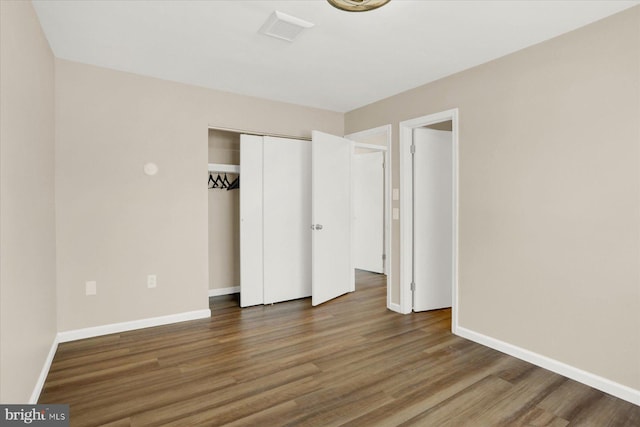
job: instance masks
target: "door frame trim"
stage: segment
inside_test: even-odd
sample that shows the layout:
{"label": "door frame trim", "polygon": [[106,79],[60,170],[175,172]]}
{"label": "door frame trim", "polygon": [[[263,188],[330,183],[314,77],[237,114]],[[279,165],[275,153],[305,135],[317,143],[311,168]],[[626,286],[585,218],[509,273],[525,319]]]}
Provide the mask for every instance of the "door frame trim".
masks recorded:
{"label": "door frame trim", "polygon": [[458,266],[459,192],[459,112],[457,108],[444,111],[408,120],[399,122],[400,182],[400,305],[401,313],[407,314],[413,311],[413,306],[411,286],[412,270],[412,244],[413,238],[412,213],[412,205],[413,201],[411,147],[413,139],[413,129],[450,120],[452,121],[452,189],[453,193],[452,250],[452,332],[456,333],[458,326]]}
{"label": "door frame trim", "polygon": [[[391,287],[393,282],[392,277],[392,255],[391,198],[391,184],[392,152],[391,148],[392,140],[392,125],[388,124],[382,126],[348,134],[345,138],[353,140],[355,147],[373,149],[377,149],[383,152],[385,165],[384,174],[384,241],[384,249],[386,256],[384,266],[384,274],[387,275],[387,285],[386,294],[387,308],[394,311],[399,311],[399,305],[392,303],[391,296],[392,296]],[[367,144],[359,143],[353,139],[366,137],[382,133],[386,133],[386,145],[377,146],[372,144]]]}

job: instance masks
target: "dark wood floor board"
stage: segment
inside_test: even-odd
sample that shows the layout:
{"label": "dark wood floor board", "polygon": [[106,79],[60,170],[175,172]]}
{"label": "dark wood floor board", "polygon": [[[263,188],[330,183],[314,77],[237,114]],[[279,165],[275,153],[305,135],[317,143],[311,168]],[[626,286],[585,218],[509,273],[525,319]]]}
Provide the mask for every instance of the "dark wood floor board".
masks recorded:
{"label": "dark wood floor board", "polygon": [[428,373],[412,371],[395,373],[392,378],[392,382],[383,384],[386,391],[396,399],[390,404],[375,409],[346,425],[351,426],[381,425],[388,426],[397,426],[450,399],[488,377],[491,371],[496,370],[509,363],[509,358],[505,357],[493,360],[492,365],[477,369],[456,370],[443,367],[437,370],[433,369]]}
{"label": "dark wood floor board", "polygon": [[507,367],[496,374],[499,377],[514,384],[523,378],[530,374],[531,371],[537,369],[536,366],[522,360],[513,358]]}
{"label": "dark wood floor board", "polygon": [[267,426],[436,426],[457,425],[480,426],[640,426],[640,408],[515,358],[451,334],[451,309],[401,315],[386,310],[386,276],[356,271],[357,291],[316,307],[307,299],[239,309],[237,295],[210,298],[211,318],[126,332],[60,344],[38,402],[70,404],[71,426]]}
{"label": "dark wood floor board", "polygon": [[371,363],[377,359],[382,359],[391,363],[393,362],[388,358],[389,351],[396,350],[404,355],[409,353],[420,358],[421,344],[414,336],[405,341],[402,339],[407,337],[411,334],[403,334],[401,338],[392,338],[373,344],[369,341],[357,344],[353,347],[336,352],[335,354],[322,357],[314,361],[323,371],[336,371],[348,366],[362,366],[361,364]]}
{"label": "dark wood floor board", "polygon": [[181,347],[176,347],[177,351],[172,352],[159,355],[159,363],[163,366],[197,365],[204,360],[210,360],[220,365],[227,364],[231,361],[242,364],[251,357],[250,349],[245,347],[231,346],[223,346],[216,342],[196,344],[195,342],[193,346],[183,346],[184,351],[179,351]]}
{"label": "dark wood floor board", "polygon": [[[442,388],[438,388],[437,391],[420,389],[414,389],[413,392],[407,393],[387,404],[374,408],[370,411],[344,424],[345,427],[372,426],[398,426],[412,419],[416,419],[427,410],[456,395],[487,376],[484,372],[469,372],[468,375],[462,378],[458,381],[451,381],[448,386]],[[430,378],[424,377],[417,381],[423,386],[429,384]]]}
{"label": "dark wood floor board", "polygon": [[482,359],[478,358],[479,363],[462,367],[452,361],[448,361],[441,364],[426,363],[417,363],[413,365],[409,365],[404,369],[395,373],[393,377],[394,381],[387,386],[387,393],[400,400],[412,400],[411,395],[424,393],[436,396],[441,396],[440,400],[433,400],[434,404],[439,403],[443,400],[462,390],[461,386],[467,387],[498,370],[510,361],[505,358]]}
{"label": "dark wood floor board", "polygon": [[[361,352],[367,356],[360,360],[355,361],[346,365],[341,365],[337,368],[329,367],[327,377],[334,376],[339,380],[346,377],[349,372],[357,371],[375,378],[387,379],[390,373],[397,375],[409,366],[419,366],[426,370],[430,367],[424,356],[420,351],[421,345],[415,342],[414,346],[404,345],[402,349],[398,349],[397,358],[390,359],[386,353],[373,352],[369,354]],[[395,377],[391,382],[395,383]]]}
{"label": "dark wood floor board", "polygon": [[120,375],[129,375],[136,372],[143,372],[157,367],[158,363],[157,359],[153,358],[147,358],[136,361],[129,362],[103,369],[87,371],[81,373],[77,372],[72,376],[63,376],[57,375],[51,381],[47,380],[47,387],[53,389],[57,387],[81,387],[81,386],[106,379],[110,379]]}
{"label": "dark wood floor board", "polygon": [[234,384],[233,380],[229,378],[206,378],[189,382],[174,381],[170,386],[158,387],[139,385],[137,395],[129,399],[123,399],[117,396],[112,396],[108,398],[100,398],[93,401],[86,401],[76,406],[73,411],[75,422],[82,424],[89,424],[94,423],[99,425],[130,417],[142,411],[156,411],[176,402],[176,390],[180,390],[180,401],[188,401],[218,392]]}
{"label": "dark wood floor board", "polygon": [[350,399],[360,395],[364,395],[368,393],[373,393],[382,389],[379,385],[385,377],[373,375],[366,368],[354,370],[347,370],[340,372],[333,372],[328,374],[323,372],[313,377],[325,385],[323,388],[312,393],[300,396],[295,400],[299,407],[308,410],[317,407],[320,403],[324,403],[328,401]]}
{"label": "dark wood floor board", "polygon": [[131,427],[131,420],[128,418],[123,418],[125,419],[118,420],[108,423],[101,425],[101,427]]}
{"label": "dark wood floor board", "polygon": [[525,413],[524,412],[520,418],[513,420],[511,425],[518,426],[530,426],[534,427],[538,426],[551,427],[564,427],[568,425],[568,421],[538,407],[534,407]]}
{"label": "dark wood floor board", "polygon": [[567,379],[564,383],[550,393],[537,406],[562,418],[568,420],[575,419],[577,415],[585,408],[591,406],[603,396],[602,392],[572,380]]}
{"label": "dark wood floor board", "polygon": [[450,310],[440,312],[440,310],[433,312],[423,312],[419,318],[412,316],[403,316],[399,318],[393,312],[388,312],[383,316],[379,316],[383,323],[380,328],[368,332],[365,336],[373,338],[393,336],[401,334],[405,332],[414,331],[422,332],[425,336],[436,335],[442,335],[443,331],[439,331],[434,329],[429,329],[429,325],[440,320],[441,317],[445,317],[449,321],[449,325],[446,331],[450,331]]}
{"label": "dark wood floor board", "polygon": [[327,398],[320,404],[309,407],[298,405],[298,416],[284,420],[280,425],[289,427],[306,426],[312,427],[319,426],[324,426],[328,427],[339,426],[375,408],[385,405],[394,400],[382,391],[364,388],[359,393],[341,394],[336,394],[332,397]]}
{"label": "dark wood floor board", "polygon": [[[273,340],[279,337],[288,335],[293,331],[298,331],[304,328],[305,325],[312,325],[318,320],[312,319],[293,319],[288,316],[289,322],[287,322],[283,319],[265,319],[253,325],[249,328],[228,327],[220,331],[224,334],[218,337],[219,343],[231,343],[237,341],[242,341],[243,343],[258,344],[266,340]],[[334,318],[333,316],[323,316],[317,321],[330,323]],[[243,318],[238,316],[237,321],[247,321]]]}
{"label": "dark wood floor board", "polygon": [[431,340],[430,345],[426,346],[423,351],[428,357],[432,357],[435,354],[441,354],[441,351],[460,344],[468,341],[456,336],[444,334],[429,334],[437,338]]}
{"label": "dark wood floor board", "polygon": [[120,342],[120,338],[119,334],[112,334],[104,336],[61,343],[58,346],[56,353],[56,361],[61,361],[80,356],[84,356],[111,350],[118,348],[117,344]]}
{"label": "dark wood floor board", "polygon": [[[120,355],[105,359],[101,353],[92,363],[93,369],[92,374],[97,376],[99,372],[110,372],[113,370],[119,370],[128,365],[136,367],[139,364],[158,364],[158,359],[157,355],[148,352],[141,354],[128,354]],[[70,377],[80,378],[86,371],[83,364],[78,363],[74,366],[69,366],[65,369],[61,369],[56,365],[55,369],[51,370],[49,376],[52,384],[62,381],[63,382],[68,381]]]}
{"label": "dark wood floor board", "polygon": [[[288,406],[295,405],[294,399],[300,393],[306,393],[320,388],[321,384],[309,377],[303,377],[260,393],[252,394],[229,403],[225,405],[216,406],[204,411],[200,411],[189,416],[176,419],[170,422],[163,422],[162,426],[172,426],[179,427],[187,425],[198,425],[221,426],[228,424],[240,418],[245,418],[257,412],[268,411],[270,408],[284,404]],[[153,414],[154,419],[157,414]],[[272,424],[273,419],[269,420]],[[147,425],[145,422],[141,424]]]}
{"label": "dark wood floor board", "polygon": [[164,355],[168,356],[176,353],[176,349],[184,348],[183,353],[188,353],[212,346],[220,343],[220,337],[218,331],[212,331],[208,328],[198,328],[197,330],[181,333],[182,332],[171,331],[163,341],[161,337],[156,337],[147,342],[139,339],[132,340],[124,335],[120,345],[130,349],[132,354],[150,351],[162,351]]}
{"label": "dark wood floor board", "polygon": [[428,426],[463,425],[470,420],[475,420],[476,416],[492,404],[498,396],[513,387],[511,384],[495,376],[487,376],[446,400],[403,423],[399,426]]}
{"label": "dark wood floor board", "polygon": [[115,348],[117,349],[107,350],[93,354],[85,354],[74,357],[70,357],[63,359],[61,358],[52,363],[49,373],[55,373],[62,370],[71,369],[84,365],[86,363],[91,363],[108,360],[120,357],[130,354],[130,350],[126,348]]}
{"label": "dark wood floor board", "polygon": [[266,373],[271,373],[299,363],[300,358],[307,360],[315,360],[318,358],[335,353],[342,349],[345,343],[338,343],[324,346],[314,347],[308,349],[305,347],[294,347],[292,352],[288,352],[283,354],[279,354],[268,362],[260,361],[254,359],[255,363],[233,374],[235,379],[239,382],[251,380],[263,375]]}
{"label": "dark wood floor board", "polygon": [[482,412],[477,414],[475,418],[480,424],[499,426],[506,426],[517,425],[519,420],[523,419],[526,414],[529,414],[544,397],[562,384],[566,379],[552,372],[540,369],[531,370],[530,376],[517,384],[511,384],[511,388],[495,398],[491,405],[483,409]]}
{"label": "dark wood floor board", "polygon": [[211,411],[220,412],[229,405],[233,406],[236,402],[264,392],[269,391],[269,395],[281,392],[296,393],[295,389],[303,384],[313,389],[319,386],[310,376],[317,371],[317,367],[308,363],[260,378],[254,381],[234,385],[224,388],[220,393],[206,394],[196,399],[180,399],[175,402],[160,408],[135,414],[131,418],[134,425],[150,426],[155,425],[166,425],[172,422],[187,424],[184,420],[190,417],[196,417],[200,414],[207,413]]}
{"label": "dark wood floor board", "polygon": [[[391,365],[386,375],[381,371],[370,371],[370,366],[345,368],[345,372],[329,377],[323,373],[317,376],[324,383],[331,384],[330,388],[296,399],[300,409],[308,408],[311,412],[318,402],[325,402],[331,399],[340,399],[351,398],[360,399],[362,393],[383,392],[390,398],[390,404],[382,405],[383,410],[375,415],[379,416],[386,415],[400,409],[408,399],[396,399],[387,393],[395,386],[405,378],[411,378],[411,374],[407,374],[400,369]],[[422,379],[421,384],[423,388],[419,390],[420,398],[428,395],[429,391],[424,388],[434,379],[426,374]],[[353,425],[374,425],[373,421],[379,422],[380,418],[375,417],[371,418],[365,416]],[[444,399],[441,393],[439,398],[432,399],[432,405]],[[476,383],[479,377],[487,374],[481,373],[468,384]],[[375,412],[379,406],[369,408],[368,412]],[[419,358],[423,359],[420,354],[416,353]],[[424,411],[425,405],[419,410]],[[439,393],[434,393],[430,396],[435,396]],[[474,370],[467,373],[472,374]],[[455,385],[455,381],[450,381]],[[424,364],[423,360],[419,361]]]}
{"label": "dark wood floor board", "polygon": [[161,388],[167,384],[171,384],[177,381],[187,381],[196,380],[202,376],[199,373],[194,371],[184,373],[180,366],[176,366],[171,368],[160,368],[148,369],[136,372],[131,372],[126,375],[118,375],[114,377],[96,380],[78,387],[63,386],[57,387],[52,387],[48,382],[45,386],[40,398],[49,400],[49,396],[54,396],[60,400],[57,401],[84,401],[89,396],[96,400],[105,399],[115,396],[122,396],[123,390],[138,390],[141,384]]}
{"label": "dark wood floor board", "polygon": [[[126,354],[131,355],[144,352],[151,348],[155,351],[166,348],[171,350],[186,343],[203,341],[202,331],[207,329],[198,326],[198,321],[194,321],[193,329],[189,330],[182,324],[163,326],[117,334],[108,335],[106,340],[102,340],[102,337],[81,340],[60,345],[54,363],[56,367],[60,363],[67,361],[74,365],[78,365],[82,362],[77,361],[78,355],[89,358],[93,357],[97,360],[112,352],[121,353],[126,350]],[[141,340],[137,338],[142,331],[147,331],[150,335],[147,339]],[[93,340],[98,340],[95,346]],[[136,334],[135,338],[129,334]],[[211,339],[208,335],[205,339]]]}
{"label": "dark wood floor board", "polygon": [[245,417],[236,419],[224,425],[227,427],[246,427],[267,426],[278,425],[279,420],[286,420],[291,413],[300,413],[294,400],[289,400],[261,411],[255,412]]}
{"label": "dark wood floor board", "polygon": [[575,418],[571,419],[569,426],[618,427],[636,427],[640,426],[640,407],[627,402],[622,401],[609,395],[602,393],[599,399],[593,401],[586,407],[575,415]]}

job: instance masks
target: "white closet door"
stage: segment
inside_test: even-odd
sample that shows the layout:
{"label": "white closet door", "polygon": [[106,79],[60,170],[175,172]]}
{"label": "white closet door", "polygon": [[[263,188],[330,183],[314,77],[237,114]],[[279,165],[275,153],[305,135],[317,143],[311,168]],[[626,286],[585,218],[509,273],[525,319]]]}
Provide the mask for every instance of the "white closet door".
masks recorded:
{"label": "white closet door", "polygon": [[265,304],[307,297],[311,295],[311,202],[310,198],[311,178],[311,144],[307,141],[269,137],[264,137],[263,156],[264,160],[263,164],[264,260],[264,300]]}
{"label": "white closet door", "polygon": [[351,207],[351,161],[353,148],[352,142],[346,139],[313,130],[312,141],[312,221],[314,229],[312,233],[312,305],[317,305],[343,294],[354,291],[354,271],[352,263],[351,226],[352,222]]}
{"label": "white closet door", "polygon": [[240,266],[241,273],[240,282],[240,306],[245,307],[264,303],[263,290],[263,168],[263,137],[250,135],[241,135],[240,152],[241,171],[240,188]]}
{"label": "white closet door", "polygon": [[414,299],[414,311],[420,311],[451,307],[452,301],[453,253],[452,229],[453,221],[452,188],[453,169],[452,156],[452,132],[427,129],[414,129],[414,142],[415,146],[414,163],[414,277],[415,284]]}
{"label": "white closet door", "polygon": [[354,154],[353,163],[353,198],[354,220],[353,224],[354,246],[354,267],[360,269],[383,274],[384,268],[383,254],[384,250],[384,171],[383,166],[384,156],[382,152]]}

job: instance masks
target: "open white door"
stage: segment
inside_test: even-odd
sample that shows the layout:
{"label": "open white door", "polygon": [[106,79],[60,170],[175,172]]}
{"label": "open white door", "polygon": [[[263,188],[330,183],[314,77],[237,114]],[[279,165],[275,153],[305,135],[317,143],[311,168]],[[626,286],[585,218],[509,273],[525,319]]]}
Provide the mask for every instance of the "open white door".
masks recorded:
{"label": "open white door", "polygon": [[384,153],[379,151],[369,153],[355,154],[353,158],[353,222],[354,268],[379,273],[384,273],[384,166]]}
{"label": "open white door", "polygon": [[313,130],[312,138],[312,306],[317,305],[354,290],[354,275],[352,263],[351,238],[351,174],[352,142],[346,139]]}
{"label": "open white door", "polygon": [[451,307],[452,303],[453,253],[452,251],[453,213],[452,195],[453,193],[452,132],[420,128],[412,130],[415,147],[413,175],[414,209],[413,213],[414,255],[413,263],[415,288],[414,295],[414,311],[423,311]]}

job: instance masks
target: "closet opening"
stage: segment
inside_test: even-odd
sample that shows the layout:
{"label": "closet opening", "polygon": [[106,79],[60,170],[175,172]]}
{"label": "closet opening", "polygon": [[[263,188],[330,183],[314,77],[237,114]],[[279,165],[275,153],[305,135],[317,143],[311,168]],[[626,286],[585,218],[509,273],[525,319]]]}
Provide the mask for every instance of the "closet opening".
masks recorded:
{"label": "closet opening", "polygon": [[[314,306],[354,291],[356,271],[377,274],[386,285],[386,307],[394,311],[386,275],[390,272],[390,154],[391,125],[344,137],[312,131],[312,138],[269,136],[229,129],[208,129],[208,232],[209,296],[245,307],[270,304],[310,297]],[[354,262],[354,203],[358,205],[359,224],[365,224],[358,231],[360,261]],[[369,248],[375,249],[368,254],[363,251]]]}
{"label": "closet opening", "polygon": [[207,173],[208,203],[208,230],[209,298],[227,295],[226,300],[239,301],[240,283],[240,197],[239,193],[240,173],[240,134],[232,132],[210,129],[208,133],[208,169]]}

